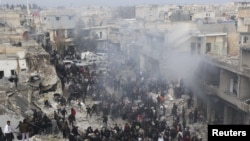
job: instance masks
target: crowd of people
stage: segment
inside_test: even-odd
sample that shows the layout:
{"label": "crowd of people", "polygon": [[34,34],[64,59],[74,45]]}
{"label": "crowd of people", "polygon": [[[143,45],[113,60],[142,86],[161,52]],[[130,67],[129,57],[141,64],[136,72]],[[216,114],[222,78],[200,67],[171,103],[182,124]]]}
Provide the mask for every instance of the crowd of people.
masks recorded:
{"label": "crowd of people", "polygon": [[[82,141],[86,139],[93,141],[202,141],[202,138],[194,131],[189,128],[193,124],[198,122],[202,123],[205,122],[204,116],[197,108],[193,106],[192,93],[191,88],[187,92],[182,80],[179,86],[175,83],[170,83],[166,80],[159,77],[154,79],[148,74],[140,72],[133,68],[129,63],[125,63],[121,66],[117,67],[116,63],[112,62],[108,69],[107,73],[96,73],[96,67],[88,66],[84,66],[80,67],[73,64],[68,67],[58,61],[54,61],[58,75],[61,80],[63,88],[68,84],[67,90],[68,95],[63,94],[55,99],[59,106],[54,111],[53,117],[49,117],[40,110],[33,109],[33,116],[29,118],[25,118],[16,128],[22,133],[19,138],[23,140],[37,134],[62,134],[63,139],[71,141]],[[86,118],[91,120],[93,115],[102,117],[102,128],[95,128],[91,126],[87,127],[85,131],[80,131],[77,125],[76,114],[83,114],[87,114]],[[165,104],[170,86],[174,89],[174,94],[176,99],[180,99],[182,95],[189,95],[190,98],[181,106],[174,102],[170,114]],[[127,69],[134,72],[135,78],[129,76],[118,74],[123,70]],[[87,98],[98,102],[91,105],[86,105],[86,109],[82,109],[81,102],[86,103]],[[3,135],[8,141],[12,141],[7,129],[4,129]],[[79,112],[76,113],[76,109],[72,105],[72,101],[79,101]],[[119,118],[126,122],[124,125],[120,126],[116,123],[112,123]],[[45,105],[49,104],[49,99],[45,99]],[[72,107],[69,112],[65,107]],[[111,93],[107,88],[112,89]]]}

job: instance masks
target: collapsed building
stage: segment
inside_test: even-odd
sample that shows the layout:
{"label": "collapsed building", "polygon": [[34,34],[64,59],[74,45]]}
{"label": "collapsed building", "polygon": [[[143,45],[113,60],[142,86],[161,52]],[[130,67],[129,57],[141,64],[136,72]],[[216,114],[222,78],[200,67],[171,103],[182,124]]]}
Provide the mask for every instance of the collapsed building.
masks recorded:
{"label": "collapsed building", "polygon": [[[38,89],[42,92],[46,93],[50,91],[57,91],[61,94],[61,86],[55,87],[61,84],[57,76],[54,66],[50,64],[50,55],[35,41],[29,38],[29,32],[23,27],[11,27],[7,25],[3,24],[1,28],[1,40],[0,53],[1,59],[0,78],[0,82],[1,90],[9,97],[7,103],[11,109],[16,110],[21,110],[22,113],[26,111],[32,107],[28,106],[32,103],[34,89]],[[38,79],[34,80],[32,76],[37,76]]]}

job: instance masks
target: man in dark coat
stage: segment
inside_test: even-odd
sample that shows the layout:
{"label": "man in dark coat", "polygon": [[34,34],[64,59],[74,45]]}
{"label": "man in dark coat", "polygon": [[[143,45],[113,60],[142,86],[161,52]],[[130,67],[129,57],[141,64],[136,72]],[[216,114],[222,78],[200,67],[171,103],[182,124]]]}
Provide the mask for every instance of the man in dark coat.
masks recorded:
{"label": "man in dark coat", "polygon": [[24,119],[22,123],[21,123],[19,128],[22,135],[22,141],[24,141],[26,139],[28,141],[29,141],[29,137],[30,127],[29,122],[28,124],[27,119]]}

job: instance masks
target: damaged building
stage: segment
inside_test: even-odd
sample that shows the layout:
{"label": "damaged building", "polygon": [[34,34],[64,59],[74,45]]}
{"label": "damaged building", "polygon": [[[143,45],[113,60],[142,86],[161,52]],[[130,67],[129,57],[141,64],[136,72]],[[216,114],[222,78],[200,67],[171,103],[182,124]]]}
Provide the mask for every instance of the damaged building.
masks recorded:
{"label": "damaged building", "polygon": [[[37,99],[39,95],[34,91],[37,90],[42,94],[50,92],[54,93],[55,92],[61,93],[61,84],[60,80],[57,76],[54,66],[50,64],[50,55],[35,41],[30,39],[29,35],[25,29],[19,28],[15,28],[13,27],[11,31],[4,31],[1,37],[0,54],[0,65],[5,67],[0,67],[0,82],[1,90],[6,94],[8,101],[9,108],[13,110],[19,110],[23,113],[28,110],[31,106],[28,106],[31,102],[33,98]],[[17,78],[17,82],[13,81],[14,78]],[[3,27],[2,28],[8,29],[11,27]],[[35,75],[37,77],[33,79]]]}
{"label": "damaged building", "polygon": [[4,77],[8,78],[14,75],[24,72],[26,72],[27,68],[25,57],[25,50],[21,48],[13,47],[0,47],[1,52],[0,50],[1,57],[0,64],[2,66],[6,66],[3,68],[1,68],[0,73],[0,79],[3,79]]}
{"label": "damaged building", "polygon": [[[249,92],[250,91],[249,86],[250,81],[249,80],[250,75],[249,74],[249,45],[247,39],[248,39],[249,29],[248,31],[249,25],[248,21],[249,15],[249,7],[242,6],[238,10],[238,21],[237,28],[238,36],[232,36],[232,40],[239,41],[238,43],[231,44],[235,46],[227,46],[229,51],[223,53],[225,54],[217,54],[217,57],[211,55],[207,55],[203,61],[201,68],[202,75],[200,76],[202,82],[200,83],[207,98],[207,118],[209,123],[213,123],[234,124],[250,124],[250,105],[249,101],[250,97]],[[216,46],[212,47],[206,43],[206,47],[211,51],[218,47]],[[240,48],[238,49],[232,49],[234,48]],[[236,53],[238,50],[238,54]]]}
{"label": "damaged building", "polygon": [[52,45],[52,49],[46,49],[49,50],[56,50],[60,53],[63,54],[65,50],[74,47],[73,40],[75,34],[76,20],[76,15],[73,11],[69,10],[62,10],[56,9],[58,10],[46,10],[40,11],[40,15],[37,24],[42,31],[43,32],[45,32],[44,36],[45,36],[43,41],[45,45],[46,45],[48,41],[46,40],[50,40],[50,44]]}
{"label": "damaged building", "polygon": [[[229,18],[227,22],[216,23],[216,22],[210,24],[197,22],[196,24],[192,23],[188,27],[188,22],[184,23],[180,27],[180,22],[176,23],[172,22],[163,26],[160,23],[156,24],[150,28],[149,23],[144,24],[144,28],[146,28],[148,33],[142,31],[142,35],[145,39],[145,44],[142,44],[143,48],[141,50],[147,55],[144,55],[140,58],[141,70],[149,70],[155,73],[157,66],[152,67],[152,64],[156,65],[158,61],[159,73],[168,73],[171,71],[166,71],[166,66],[172,69],[174,73],[181,75],[188,76],[187,78],[194,77],[191,82],[187,80],[188,85],[194,90],[196,96],[195,98],[197,106],[205,111],[209,124],[223,123],[224,124],[249,124],[250,120],[249,119],[250,107],[249,103],[250,99],[249,90],[249,63],[248,58],[250,54],[249,45],[249,25],[248,21],[249,17],[249,7],[238,7],[238,20],[237,24]],[[177,55],[183,55],[191,54],[193,60],[185,60],[184,56],[182,62],[178,61]],[[188,61],[193,62],[197,61],[198,63],[190,68],[191,63],[184,64],[182,63]],[[157,31],[161,28],[163,32],[161,36],[157,36],[161,32]],[[157,55],[153,55],[155,50],[161,51]],[[172,53],[176,57],[169,57]],[[183,31],[184,24],[186,28]],[[173,28],[174,32],[170,33]],[[154,32],[150,31],[154,28]],[[214,18],[217,15],[213,15]]]}

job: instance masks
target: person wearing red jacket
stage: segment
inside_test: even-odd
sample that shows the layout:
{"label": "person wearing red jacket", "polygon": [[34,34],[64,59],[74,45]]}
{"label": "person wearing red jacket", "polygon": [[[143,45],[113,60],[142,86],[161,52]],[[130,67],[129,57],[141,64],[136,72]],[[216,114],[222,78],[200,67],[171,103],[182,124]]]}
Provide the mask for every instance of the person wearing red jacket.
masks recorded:
{"label": "person wearing red jacket", "polygon": [[73,118],[73,121],[76,121],[75,117],[76,113],[76,110],[73,108],[71,108],[71,114]]}

